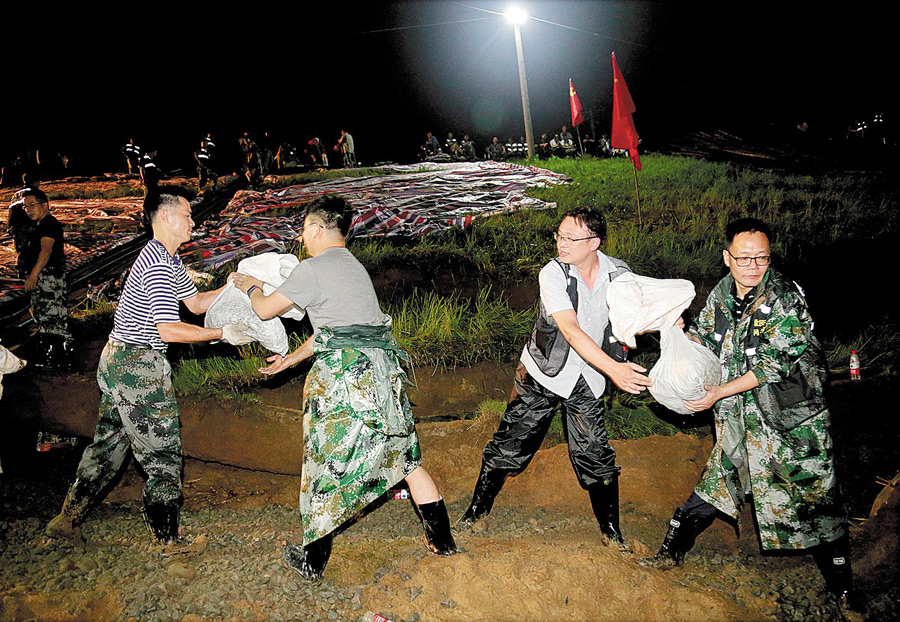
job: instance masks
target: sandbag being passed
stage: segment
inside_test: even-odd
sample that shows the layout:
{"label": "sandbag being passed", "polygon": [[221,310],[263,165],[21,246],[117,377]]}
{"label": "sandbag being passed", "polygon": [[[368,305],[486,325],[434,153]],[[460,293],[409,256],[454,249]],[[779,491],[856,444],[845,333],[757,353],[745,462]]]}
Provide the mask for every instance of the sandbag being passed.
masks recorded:
{"label": "sandbag being passed", "polygon": [[718,357],[704,346],[689,339],[679,327],[673,326],[661,332],[661,357],[648,374],[654,384],[648,389],[656,400],[670,410],[682,414],[693,414],[684,405],[682,400],[696,400],[702,398],[707,392],[705,387],[719,385],[721,381],[722,369]]}

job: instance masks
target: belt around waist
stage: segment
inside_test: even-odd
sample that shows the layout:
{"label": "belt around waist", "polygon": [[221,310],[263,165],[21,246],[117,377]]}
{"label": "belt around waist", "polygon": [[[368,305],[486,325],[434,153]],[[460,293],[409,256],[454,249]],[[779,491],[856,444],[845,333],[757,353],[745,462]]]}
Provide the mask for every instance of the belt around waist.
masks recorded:
{"label": "belt around waist", "polygon": [[[116,340],[111,338],[107,340],[109,344],[117,347],[129,349],[139,349],[152,350],[153,348],[148,345],[140,345],[127,343]],[[163,353],[166,351],[160,350],[156,350]]]}

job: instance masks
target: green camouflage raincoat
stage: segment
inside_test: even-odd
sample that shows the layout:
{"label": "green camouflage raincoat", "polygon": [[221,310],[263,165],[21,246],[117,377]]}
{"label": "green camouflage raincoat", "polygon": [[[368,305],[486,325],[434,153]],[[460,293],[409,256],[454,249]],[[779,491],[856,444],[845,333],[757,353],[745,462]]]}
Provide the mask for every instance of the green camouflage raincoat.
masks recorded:
{"label": "green camouflage raincoat", "polygon": [[314,350],[317,357],[307,377],[305,388],[304,429],[305,454],[301,481],[300,508],[304,546],[332,532],[407,476],[421,464],[421,455],[405,385],[408,381],[399,361],[409,359],[393,339],[389,322],[379,326],[322,327],[316,336]]}
{"label": "green camouflage raincoat", "polygon": [[715,405],[716,442],[695,493],[721,511],[737,520],[747,494],[752,495],[762,549],[803,549],[834,540],[847,532],[847,517],[835,479],[829,414],[823,395],[825,371],[821,347],[812,333],[813,324],[802,289],[786,281],[775,271],[769,270],[738,323],[734,321],[734,279],[728,274],[710,294],[693,331],[705,345],[718,354],[722,365],[722,383],[728,382],[752,370],[759,382],[758,388],[722,400]]}

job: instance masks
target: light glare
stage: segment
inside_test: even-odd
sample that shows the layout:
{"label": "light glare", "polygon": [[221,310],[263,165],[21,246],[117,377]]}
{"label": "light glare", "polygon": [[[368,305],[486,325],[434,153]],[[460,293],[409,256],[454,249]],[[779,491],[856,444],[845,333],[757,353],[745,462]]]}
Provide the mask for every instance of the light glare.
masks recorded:
{"label": "light glare", "polygon": [[513,6],[508,9],[505,14],[506,19],[514,24],[519,25],[523,24],[527,20],[528,16],[526,12],[522,8]]}

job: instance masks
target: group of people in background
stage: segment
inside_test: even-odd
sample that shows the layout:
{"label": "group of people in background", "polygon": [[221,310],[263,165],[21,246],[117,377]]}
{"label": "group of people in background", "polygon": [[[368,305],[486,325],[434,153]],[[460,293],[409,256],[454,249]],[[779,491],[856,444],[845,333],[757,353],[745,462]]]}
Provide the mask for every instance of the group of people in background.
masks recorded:
{"label": "group of people in background", "polygon": [[[440,161],[476,161],[480,159],[495,161],[502,161],[528,158],[528,146],[525,136],[520,137],[516,140],[510,137],[504,142],[497,136],[493,136],[479,157],[475,143],[468,134],[463,134],[462,140],[455,138],[453,133],[448,133],[443,145],[432,132],[427,132],[424,143],[419,147],[419,160]],[[619,150],[612,149],[608,136],[603,134],[598,141],[591,134],[577,140],[564,124],[557,133],[542,133],[534,144],[534,156],[540,159],[574,157],[585,155],[604,157],[618,155]]]}

